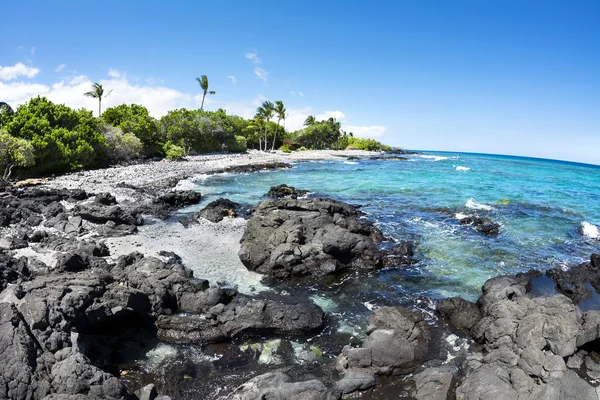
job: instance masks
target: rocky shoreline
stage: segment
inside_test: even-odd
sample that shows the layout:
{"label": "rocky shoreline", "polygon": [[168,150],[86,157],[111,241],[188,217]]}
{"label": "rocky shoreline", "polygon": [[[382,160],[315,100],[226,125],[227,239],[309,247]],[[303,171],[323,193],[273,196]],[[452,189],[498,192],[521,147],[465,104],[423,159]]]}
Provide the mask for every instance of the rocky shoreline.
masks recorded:
{"label": "rocky shoreline", "polygon": [[[493,278],[486,282],[476,303],[457,298],[444,299],[424,308],[389,305],[374,309],[361,336],[332,335],[331,328],[339,321],[304,292],[308,285],[326,294],[330,283],[360,278],[383,268],[401,268],[412,263],[413,249],[411,243],[392,243],[352,205],[325,198],[312,198],[297,189],[284,186],[273,188],[270,198],[254,206],[247,215],[248,222],[233,227],[228,225],[238,213],[235,202],[215,201],[196,216],[181,222],[181,230],[242,240],[237,254],[218,255],[215,238],[199,249],[199,257],[217,257],[220,269],[248,268],[247,281],[262,276],[270,287],[236,288],[224,282],[208,281],[188,267],[186,258],[168,248],[158,248],[150,255],[143,246],[128,248],[119,240],[133,240],[153,218],[165,218],[173,211],[201,200],[197,193],[172,189],[181,180],[198,174],[255,172],[263,168],[287,168],[282,162],[354,156],[356,152],[307,154],[293,158],[282,154],[198,157],[183,163],[152,163],[65,175],[38,186],[6,188],[0,194],[0,351],[6,367],[0,372],[0,398],[19,399],[259,399],[411,398],[416,399],[600,399],[600,311],[583,307],[600,286],[600,256],[592,255],[589,262],[566,271],[559,270]],[[498,232],[492,221],[464,220],[483,234],[492,236]],[[160,237],[154,243],[172,243]]]}

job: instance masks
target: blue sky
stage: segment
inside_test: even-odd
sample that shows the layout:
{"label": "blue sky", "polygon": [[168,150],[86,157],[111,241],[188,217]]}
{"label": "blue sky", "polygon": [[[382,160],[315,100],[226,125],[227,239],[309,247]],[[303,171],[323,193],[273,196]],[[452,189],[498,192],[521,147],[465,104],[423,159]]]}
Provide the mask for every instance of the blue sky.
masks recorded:
{"label": "blue sky", "polygon": [[230,1],[199,2],[193,1],[106,1],[100,2],[39,0],[4,3],[0,47],[0,99],[16,105],[39,93],[74,107],[96,109],[94,101],[82,95],[93,82],[100,82],[113,91],[105,106],[135,102],[145,105],[157,117],[176,107],[199,107],[200,91],[194,77],[207,74],[215,94],[204,107],[208,109],[225,108],[230,112],[250,117],[262,99],[283,100],[289,111],[287,128],[299,128],[306,115],[336,116],[347,130],[405,148],[512,154],[561,159],[600,164],[600,0],[579,1],[478,1],[302,1],[252,2]]}

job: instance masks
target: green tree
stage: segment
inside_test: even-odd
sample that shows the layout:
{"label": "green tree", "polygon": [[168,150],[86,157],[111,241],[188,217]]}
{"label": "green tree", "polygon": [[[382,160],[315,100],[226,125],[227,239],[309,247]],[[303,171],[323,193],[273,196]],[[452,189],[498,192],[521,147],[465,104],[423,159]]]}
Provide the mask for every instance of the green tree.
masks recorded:
{"label": "green tree", "polygon": [[4,130],[0,130],[0,164],[3,168],[3,172],[0,178],[1,183],[6,183],[11,174],[14,167],[27,167],[35,164],[34,157],[33,147],[30,142],[24,139],[14,137]]}
{"label": "green tree", "polygon": [[203,106],[206,94],[213,95],[217,93],[214,91],[208,91],[209,85],[207,75],[201,75],[201,77],[200,78],[196,77],[196,79],[200,85],[203,91],[203,96],[200,110],[203,110]]}
{"label": "green tree", "polygon": [[128,105],[124,104],[106,109],[102,115],[101,120],[121,130],[125,134],[129,133],[135,135],[143,144],[143,152],[148,156],[162,153],[163,143],[166,139],[161,135],[159,122],[149,115],[148,111],[145,107],[135,104]]}
{"label": "green tree", "polygon": [[171,111],[160,119],[161,130],[166,140],[171,141],[173,145],[179,146],[185,149],[186,153],[192,152],[199,153],[203,153],[217,151],[221,151],[225,142],[229,136],[221,124],[218,118],[213,118],[199,110],[178,109]]}
{"label": "green tree", "polygon": [[333,119],[326,121],[316,122],[308,126],[304,129],[296,133],[297,139],[299,143],[308,148],[319,149],[336,148],[338,141],[341,136],[340,124]]}
{"label": "green tree", "polygon": [[84,109],[74,110],[62,104],[55,104],[43,97],[37,97],[20,106],[15,113],[12,119],[5,127],[6,131],[13,136],[29,140],[34,148],[36,172],[43,173],[64,172],[83,167],[93,167],[105,164],[104,156],[107,149],[107,141],[99,128],[99,120],[93,117],[92,112]]}
{"label": "green tree", "polygon": [[100,117],[102,113],[101,112],[101,102],[103,97],[105,98],[109,96],[112,91],[112,90],[105,94],[102,84],[98,83],[94,83],[92,86],[92,90],[83,94],[86,96],[94,98],[97,98],[99,102],[99,112],[98,117]]}
{"label": "green tree", "polygon": [[304,126],[309,126],[315,124],[316,122],[315,116],[311,115],[309,115],[304,122]]}
{"label": "green tree", "polygon": [[10,105],[8,103],[4,102],[0,102],[0,127],[5,126],[12,119],[14,115],[14,111]]}
{"label": "green tree", "polygon": [[[283,119],[285,124],[286,111],[287,111],[282,101],[278,99],[275,103],[274,113],[277,114],[278,120],[277,124],[279,128],[281,119]],[[273,151],[275,146],[277,129],[275,131],[272,146],[271,151]],[[284,126],[284,130],[285,132],[285,128]]]}
{"label": "green tree", "polygon": [[270,119],[274,116],[274,112],[275,106],[271,101],[264,101],[261,106],[258,106],[256,116],[266,121],[265,127],[264,140],[264,145],[265,145],[264,149],[265,153],[268,149],[268,127]]}

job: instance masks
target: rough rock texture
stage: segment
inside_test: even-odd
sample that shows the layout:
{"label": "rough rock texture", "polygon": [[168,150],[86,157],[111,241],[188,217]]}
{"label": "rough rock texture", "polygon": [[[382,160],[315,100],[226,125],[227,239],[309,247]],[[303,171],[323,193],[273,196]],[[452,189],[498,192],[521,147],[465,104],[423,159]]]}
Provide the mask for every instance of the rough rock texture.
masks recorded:
{"label": "rough rock texture", "polygon": [[338,358],[338,369],[342,372],[354,369],[366,369],[375,374],[405,374],[413,371],[425,361],[430,340],[429,328],[422,315],[401,307],[381,307],[373,312],[369,319],[369,325],[367,329],[367,337],[360,348],[344,347],[342,353]]}
{"label": "rough rock texture", "polygon": [[236,209],[239,207],[239,204],[224,198],[221,198],[212,202],[207,205],[199,212],[198,217],[204,218],[212,222],[216,223],[222,221],[226,217],[236,217],[237,215]]}
{"label": "rough rock texture", "polygon": [[[595,389],[576,374],[567,369],[564,358],[575,353],[577,347],[597,338],[600,331],[600,316],[597,312],[582,314],[569,298],[561,294],[549,297],[531,297],[527,292],[528,276],[501,276],[488,280],[482,288],[482,295],[478,301],[481,317],[471,328],[474,339],[481,344],[481,350],[468,353],[464,366],[464,375],[455,391],[457,399],[481,399],[485,398],[506,399],[541,399],[596,398]],[[456,313],[468,313],[472,305],[454,307]],[[467,327],[476,317],[470,318],[454,318],[460,321],[468,320]],[[451,321],[455,316],[449,313]]]}
{"label": "rough rock texture", "polygon": [[146,213],[152,214],[164,219],[166,219],[172,211],[185,207],[199,203],[201,199],[201,194],[198,192],[190,190],[170,190],[172,191],[165,192],[159,195],[155,198],[150,206],[142,210]]}
{"label": "rough rock texture", "polygon": [[472,328],[482,317],[481,311],[476,304],[457,297],[441,299],[437,305],[436,312],[443,318],[458,332],[461,333],[470,334]]}
{"label": "rough rock texture", "polygon": [[198,192],[190,190],[175,190],[164,193],[156,198],[155,203],[163,203],[168,205],[176,209],[199,203],[201,199],[201,194]]}
{"label": "rough rock texture", "polygon": [[448,397],[449,391],[453,378],[453,373],[447,368],[440,367],[436,368],[429,368],[415,375],[414,379],[416,387],[416,392],[414,396],[416,400],[446,400]]}
{"label": "rough rock texture", "polygon": [[264,170],[279,169],[287,169],[292,168],[292,165],[288,163],[278,162],[269,162],[267,163],[255,164],[249,165],[245,165],[233,166],[213,171],[213,173],[237,173],[235,174],[244,173],[251,173],[260,171]]}
{"label": "rough rock texture", "polygon": [[557,285],[556,288],[562,293],[573,300],[576,304],[592,296],[592,290],[600,291],[600,255],[596,254],[592,254],[590,258],[590,262],[573,267],[566,271],[557,268],[547,271],[547,275],[555,281]]}
{"label": "rough rock texture", "polygon": [[382,239],[381,233],[371,224],[360,218],[359,212],[349,204],[325,198],[285,199],[263,201],[254,207],[241,240],[240,258],[247,268],[282,280],[291,276],[321,276],[347,268],[374,269],[382,266],[382,254],[375,243]]}
{"label": "rough rock texture", "polygon": [[287,334],[301,335],[316,331],[322,328],[325,320],[324,314],[321,309],[311,303],[295,304],[288,299],[283,302],[268,300],[251,299],[245,296],[238,295],[228,304],[216,303],[208,312],[194,315],[161,315],[156,322],[160,338],[170,341],[201,344],[218,342],[244,334]]}
{"label": "rough rock texture", "polygon": [[138,216],[124,210],[118,205],[109,206],[88,204],[90,205],[78,205],[74,210],[75,215],[79,216],[84,219],[91,222],[102,224],[109,222],[117,224],[133,225],[135,226],[143,224],[143,220]]}
{"label": "rough rock texture", "polygon": [[232,394],[222,400],[254,400],[258,399],[281,400],[333,400],[338,398],[331,394],[323,383],[316,379],[307,381],[295,382],[284,372],[280,371],[276,371],[260,375],[239,386]]}
{"label": "rough rock texture", "polygon": [[305,195],[310,192],[307,190],[303,190],[288,186],[285,183],[280,185],[271,187],[266,196],[273,198],[289,198],[296,199]]}
{"label": "rough rock texture", "polygon": [[475,230],[487,236],[498,236],[500,229],[500,225],[497,223],[489,219],[475,216],[468,216],[461,219],[460,222],[463,225],[469,225],[474,226]]}

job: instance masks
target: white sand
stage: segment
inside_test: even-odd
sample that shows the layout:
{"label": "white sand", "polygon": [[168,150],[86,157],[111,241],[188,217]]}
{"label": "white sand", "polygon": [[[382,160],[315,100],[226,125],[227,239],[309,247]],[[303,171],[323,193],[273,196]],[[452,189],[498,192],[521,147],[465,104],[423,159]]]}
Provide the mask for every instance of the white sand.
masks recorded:
{"label": "white sand", "polygon": [[245,222],[242,218],[227,218],[217,224],[203,219],[187,228],[178,223],[168,223],[157,219],[147,220],[147,224],[140,227],[137,235],[113,238],[108,238],[106,242],[113,258],[136,251],[148,256],[157,256],[160,251],[172,251],[181,257],[185,265],[194,271],[195,277],[209,280],[211,284],[224,283],[228,287],[237,287],[240,292],[249,294],[268,289],[260,283],[262,277],[260,274],[247,270],[238,257],[239,241],[243,233]]}

